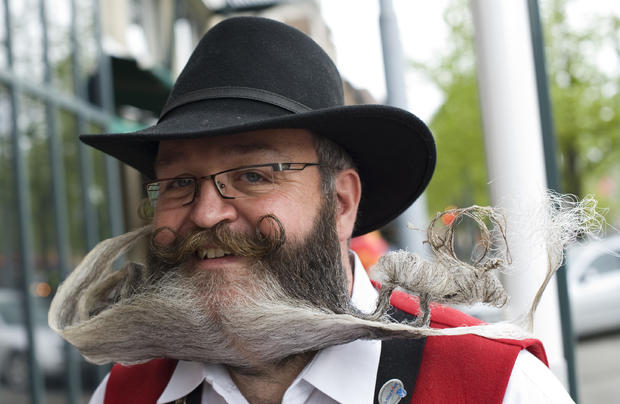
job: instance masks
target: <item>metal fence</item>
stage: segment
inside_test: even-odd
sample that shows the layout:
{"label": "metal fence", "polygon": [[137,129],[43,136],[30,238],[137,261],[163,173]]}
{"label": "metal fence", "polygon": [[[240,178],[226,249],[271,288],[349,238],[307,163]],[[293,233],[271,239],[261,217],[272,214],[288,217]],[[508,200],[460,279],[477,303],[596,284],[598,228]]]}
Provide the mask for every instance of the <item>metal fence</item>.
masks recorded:
{"label": "metal fence", "polygon": [[[114,122],[110,62],[102,51],[98,0],[2,0],[0,13],[0,332],[0,402],[34,402],[82,402],[84,389],[83,371],[90,369],[73,348],[65,343],[53,343],[46,322],[46,307],[61,280],[65,278],[79,259],[101,239],[121,233],[124,226],[119,169],[117,161],[80,144],[77,137],[78,133],[94,133],[108,130]],[[94,380],[102,374],[95,370]]]}

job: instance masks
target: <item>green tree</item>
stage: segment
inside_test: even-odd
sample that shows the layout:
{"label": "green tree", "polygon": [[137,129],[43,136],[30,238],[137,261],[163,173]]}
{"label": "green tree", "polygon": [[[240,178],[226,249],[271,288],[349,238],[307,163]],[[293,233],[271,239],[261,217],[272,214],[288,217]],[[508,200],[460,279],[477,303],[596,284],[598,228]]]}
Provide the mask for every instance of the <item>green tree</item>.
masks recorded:
{"label": "green tree", "polygon": [[415,68],[421,70],[437,85],[444,95],[444,101],[431,120],[430,125],[436,140],[438,155],[438,162],[433,180],[427,192],[428,206],[431,213],[443,210],[450,206],[463,206],[473,204],[488,204],[487,179],[477,85],[475,74],[475,61],[473,45],[473,29],[467,0],[456,0],[448,7],[443,17],[450,29],[449,39],[446,44],[446,52],[432,66],[413,62]]}
{"label": "green tree", "polygon": [[[620,74],[612,69],[606,69],[600,58],[602,48],[616,57],[616,63],[620,56],[620,18],[616,16],[597,16],[579,29],[569,25],[566,10],[573,2],[569,0],[550,0],[541,3],[549,84],[551,90],[559,167],[563,191],[581,196],[592,193],[599,199],[602,205],[610,208],[609,220],[614,221],[620,214],[620,99],[619,91]],[[430,212],[441,210],[449,205],[488,204],[487,181],[475,68],[473,41],[473,28],[469,6],[467,0],[454,0],[443,16],[450,29],[450,40],[445,53],[431,66],[423,66],[413,61],[415,67],[425,72],[444,94],[444,102],[429,123],[436,138],[439,156],[436,174],[427,193]]]}
{"label": "green tree", "polygon": [[618,71],[608,72],[605,65],[606,61],[600,59],[601,51],[606,47],[610,53],[615,53],[616,64],[620,58],[620,16],[599,16],[589,21],[584,28],[576,29],[567,24],[567,8],[571,0],[554,0],[547,3],[545,27],[548,72],[551,91],[559,161],[563,190],[581,196],[592,193],[600,200],[602,205],[610,208],[609,220],[617,220],[620,213],[620,113],[620,96],[618,89],[620,78]]}

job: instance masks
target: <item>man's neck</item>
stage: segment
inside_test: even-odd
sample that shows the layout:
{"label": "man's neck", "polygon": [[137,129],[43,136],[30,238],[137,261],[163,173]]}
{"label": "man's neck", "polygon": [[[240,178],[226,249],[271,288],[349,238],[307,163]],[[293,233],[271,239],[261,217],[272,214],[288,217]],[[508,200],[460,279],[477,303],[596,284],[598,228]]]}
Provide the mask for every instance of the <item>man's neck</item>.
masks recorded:
{"label": "man's neck", "polygon": [[350,296],[352,294],[354,281],[354,276],[355,260],[354,255],[350,253],[348,249],[348,245],[345,245],[346,249],[343,248],[341,253],[343,258],[342,259],[343,271],[344,269],[347,288]]}
{"label": "man's neck", "polygon": [[281,403],[285,392],[305,366],[312,360],[314,353],[308,353],[294,356],[279,364],[266,366],[259,369],[254,369],[248,370],[228,367],[229,374],[243,396],[247,399],[250,404],[262,404]]}

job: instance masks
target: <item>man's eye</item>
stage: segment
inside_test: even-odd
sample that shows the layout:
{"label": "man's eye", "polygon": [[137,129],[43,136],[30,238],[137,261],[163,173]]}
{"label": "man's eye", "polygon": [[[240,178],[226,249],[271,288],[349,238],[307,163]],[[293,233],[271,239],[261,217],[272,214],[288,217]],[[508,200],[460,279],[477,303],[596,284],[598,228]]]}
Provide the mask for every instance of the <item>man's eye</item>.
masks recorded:
{"label": "man's eye", "polygon": [[258,172],[246,172],[242,174],[241,178],[249,183],[258,183],[266,181],[266,180],[265,176]]}
{"label": "man's eye", "polygon": [[193,182],[193,178],[178,178],[180,179],[176,179],[169,181],[168,188],[169,189],[182,188],[192,186]]}
{"label": "man's eye", "polygon": [[236,186],[254,185],[273,184],[273,176],[269,171],[258,168],[253,168],[251,169],[245,169],[234,173],[232,180]]}

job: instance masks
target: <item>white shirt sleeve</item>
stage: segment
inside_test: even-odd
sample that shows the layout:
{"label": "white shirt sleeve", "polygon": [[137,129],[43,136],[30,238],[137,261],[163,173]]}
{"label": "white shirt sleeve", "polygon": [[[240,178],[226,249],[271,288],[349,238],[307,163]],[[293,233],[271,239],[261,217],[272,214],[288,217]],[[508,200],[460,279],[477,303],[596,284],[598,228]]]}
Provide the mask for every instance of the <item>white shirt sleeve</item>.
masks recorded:
{"label": "white shirt sleeve", "polygon": [[90,399],[89,404],[103,404],[104,402],[105,392],[107,384],[110,374],[108,373],[96,389]]}
{"label": "white shirt sleeve", "polygon": [[527,350],[522,350],[519,354],[515,362],[504,397],[503,404],[555,404],[574,403],[564,387],[551,371],[539,360]]}

